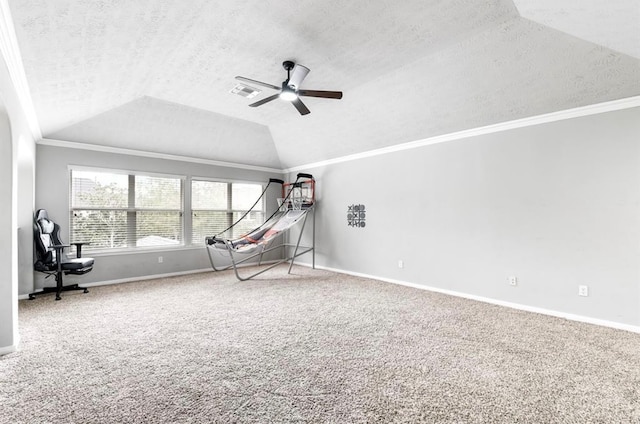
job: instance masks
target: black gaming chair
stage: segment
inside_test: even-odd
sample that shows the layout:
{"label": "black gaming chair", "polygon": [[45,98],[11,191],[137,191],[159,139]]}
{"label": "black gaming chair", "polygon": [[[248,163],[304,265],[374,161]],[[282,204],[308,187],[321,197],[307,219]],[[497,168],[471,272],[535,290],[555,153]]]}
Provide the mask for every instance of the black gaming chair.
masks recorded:
{"label": "black gaming chair", "polygon": [[36,257],[36,261],[34,265],[35,270],[47,274],[47,278],[54,276],[56,281],[56,287],[45,287],[41,290],[29,294],[29,299],[34,299],[36,295],[47,293],[56,293],[55,300],[61,300],[61,291],[78,290],[82,290],[88,294],[88,289],[75,284],[66,286],[63,285],[63,274],[84,274],[92,270],[94,262],[93,258],[81,258],[81,251],[82,245],[87,243],[72,243],[76,248],[76,258],[66,258],[63,254],[64,248],[70,246],[62,244],[59,238],[60,227],[55,223],[49,219],[46,210],[41,209],[36,212],[34,224],[34,238]]}

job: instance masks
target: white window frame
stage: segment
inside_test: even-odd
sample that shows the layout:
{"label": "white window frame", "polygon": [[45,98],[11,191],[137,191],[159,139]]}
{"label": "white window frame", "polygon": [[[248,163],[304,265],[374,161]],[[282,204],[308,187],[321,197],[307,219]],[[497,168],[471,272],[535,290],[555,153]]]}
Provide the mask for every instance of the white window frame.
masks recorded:
{"label": "white window frame", "polygon": [[[187,231],[185,223],[185,216],[187,216],[187,188],[188,178],[184,175],[129,170],[86,166],[69,165],[67,173],[69,180],[69,199],[68,203],[69,215],[69,233],[71,238],[72,236],[74,211],[87,210],[124,211],[127,213],[127,238],[132,237],[132,239],[128,239],[126,247],[108,248],[103,248],[92,250],[90,254],[99,253],[114,254],[126,252],[159,251],[157,250],[178,250],[186,246]],[[135,176],[152,177],[179,179],[181,183],[181,203],[179,211],[181,219],[180,231],[182,232],[181,243],[174,245],[144,246],[135,246],[136,222],[135,217],[137,212],[144,212],[148,211],[159,212],[176,212],[176,209],[164,209],[132,207],[131,205],[135,198]],[[126,175],[129,177],[128,197],[128,203],[127,207],[114,208],[80,207],[74,207],[72,204],[73,171],[80,172],[85,172],[108,173],[118,175]]]}
{"label": "white window frame", "polygon": [[[226,179],[210,177],[193,176],[189,178],[189,212],[190,224],[192,221],[194,212],[201,211],[212,211],[225,212],[227,216],[227,226],[231,225],[235,222],[233,217],[235,212],[247,212],[244,210],[232,209],[233,200],[232,197],[232,184],[253,184],[259,186],[262,193],[265,189],[267,183],[247,180]],[[192,202],[192,185],[193,181],[201,181],[217,183],[223,183],[227,184],[228,190],[227,205],[226,209],[202,209],[194,210]],[[262,198],[262,202],[261,209],[257,207],[252,210],[254,211],[261,212],[264,220],[266,216],[266,199]],[[191,240],[191,244],[192,246],[204,244],[204,240]],[[189,237],[193,238],[193,231],[192,226],[189,229]],[[210,236],[216,235],[212,233]]]}

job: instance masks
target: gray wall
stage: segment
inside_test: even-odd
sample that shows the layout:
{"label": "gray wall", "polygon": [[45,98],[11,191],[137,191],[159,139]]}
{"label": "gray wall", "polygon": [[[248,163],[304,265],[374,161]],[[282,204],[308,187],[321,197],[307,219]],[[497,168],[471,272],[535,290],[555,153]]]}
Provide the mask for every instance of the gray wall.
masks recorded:
{"label": "gray wall", "polygon": [[[39,144],[36,151],[37,166],[36,185],[36,209],[47,209],[49,216],[61,225],[61,235],[64,240],[69,241],[69,165],[128,170],[201,177],[219,178],[227,180],[267,182],[270,177],[282,178],[281,174],[171,160],[59,147]],[[150,251],[121,253],[91,254],[96,260],[93,272],[83,276],[68,276],[65,281],[91,283],[112,281],[206,269],[211,269],[203,242],[201,246],[170,249],[166,248]],[[280,196],[280,184],[274,184],[267,194],[267,211],[273,211],[277,207],[276,198]],[[33,290],[33,285],[20,284],[20,293],[24,294]],[[36,273],[35,287],[41,287],[44,282],[41,274]],[[163,256],[163,263],[158,263],[158,256]]]}
{"label": "gray wall", "polygon": [[[640,325],[640,283],[638,261],[640,254],[640,107],[517,129],[310,169],[318,181],[317,265],[544,309],[630,325]],[[366,228],[347,227],[347,206],[354,203],[366,205]],[[589,285],[589,297],[578,297],[578,285]],[[515,288],[508,284],[509,275],[519,278]],[[398,260],[404,260],[404,269],[398,268]]]}
{"label": "gray wall", "polygon": [[[305,170],[314,174],[318,182],[316,259],[318,265],[544,309],[636,326],[640,325],[640,243],[640,108],[635,108],[506,131]],[[37,151],[36,208],[46,207],[54,218],[68,216],[68,164],[259,181],[280,175],[165,160],[39,145]],[[90,281],[107,281],[208,268],[205,248],[163,251],[164,264],[157,264],[158,252],[100,256]],[[346,226],[347,206],[355,202],[367,205],[367,226],[361,230]],[[590,296],[581,298],[577,294],[579,284],[589,285]],[[517,287],[508,284],[508,276],[518,276]],[[405,263],[403,270],[396,265],[400,259]],[[21,294],[32,289],[21,285]],[[303,262],[310,262],[309,256],[299,258]]]}

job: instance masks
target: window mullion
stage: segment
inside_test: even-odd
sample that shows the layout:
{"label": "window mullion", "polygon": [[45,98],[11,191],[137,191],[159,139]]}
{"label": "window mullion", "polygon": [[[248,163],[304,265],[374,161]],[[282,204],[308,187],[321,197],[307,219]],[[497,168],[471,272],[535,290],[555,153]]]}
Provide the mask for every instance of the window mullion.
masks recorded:
{"label": "window mullion", "polygon": [[[227,227],[230,227],[233,223],[233,213],[232,209],[233,201],[232,197],[233,189],[233,184],[228,182],[227,187]],[[234,231],[232,228],[231,233],[231,237],[233,238]]]}
{"label": "window mullion", "polygon": [[135,208],[135,175],[128,175],[128,199],[127,222],[127,246],[134,247],[137,245],[136,238],[137,240],[136,231],[136,224],[137,214]]}
{"label": "window mullion", "polygon": [[181,181],[181,199],[182,203],[181,207],[182,223],[182,238],[185,244],[188,245],[192,243],[192,225],[191,196],[191,186],[189,183],[189,187],[186,186],[187,182],[184,178]]}

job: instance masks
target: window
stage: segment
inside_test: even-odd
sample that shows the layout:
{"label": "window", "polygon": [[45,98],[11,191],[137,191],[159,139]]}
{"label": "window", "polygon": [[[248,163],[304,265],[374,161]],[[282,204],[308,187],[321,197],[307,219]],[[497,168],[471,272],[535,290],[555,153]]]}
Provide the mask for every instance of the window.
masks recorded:
{"label": "window", "polygon": [[[189,181],[191,188],[191,204],[185,204],[184,196],[186,177],[180,176],[151,175],[137,172],[123,172],[112,170],[73,168],[70,173],[70,240],[90,243],[82,249],[90,250],[129,249],[180,246],[187,244],[202,245],[206,236],[216,235],[229,227],[253,207],[243,220],[223,236],[229,238],[237,238],[262,224],[265,218],[264,201],[261,197],[265,186],[258,183],[241,183],[194,179]],[[184,219],[185,210],[192,220]]]}
{"label": "window", "polygon": [[92,250],[180,245],[184,244],[183,235],[183,199],[184,179],[180,177],[158,176],[90,170],[73,170],[71,172],[71,227],[71,240],[89,242],[85,250]]}
{"label": "window", "polygon": [[201,180],[193,180],[191,184],[192,212],[192,243],[197,244],[203,242],[206,236],[216,235],[230,226],[241,217],[258,201],[252,211],[239,223],[224,236],[228,238],[236,238],[252,230],[262,224],[264,220],[264,201],[260,197],[264,188],[261,184],[243,183],[232,183]]}

